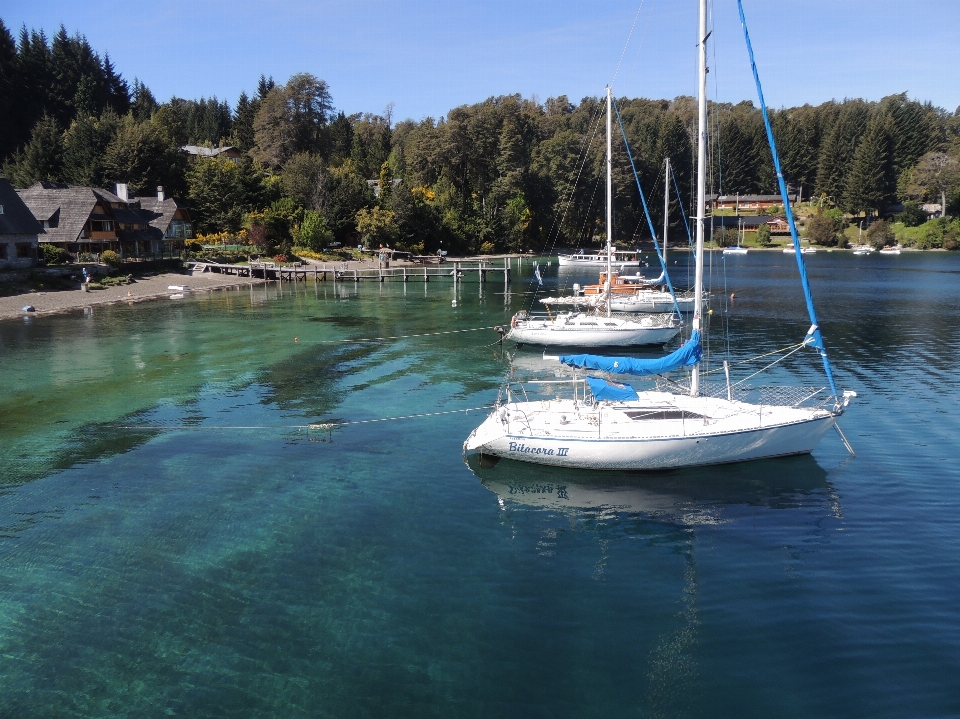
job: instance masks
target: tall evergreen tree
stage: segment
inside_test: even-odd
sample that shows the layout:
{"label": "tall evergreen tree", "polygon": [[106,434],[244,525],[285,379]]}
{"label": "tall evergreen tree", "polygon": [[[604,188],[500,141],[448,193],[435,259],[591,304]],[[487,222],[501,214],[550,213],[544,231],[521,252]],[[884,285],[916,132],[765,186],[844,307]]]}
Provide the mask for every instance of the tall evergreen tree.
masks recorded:
{"label": "tall evergreen tree", "polygon": [[851,166],[856,148],[869,120],[870,112],[867,104],[859,100],[852,100],[843,103],[819,153],[816,186],[816,194],[833,197],[836,204],[841,203],[847,183],[846,178]]}
{"label": "tall evergreen tree", "polygon": [[49,180],[58,181],[62,179],[63,135],[54,118],[45,116],[34,127],[30,141],[22,151],[15,154],[12,162],[4,164],[3,173],[15,187],[26,187],[40,180]]}
{"label": "tall evergreen tree", "polygon": [[0,18],[0,128],[4,128],[0,135],[0,162],[17,149],[17,139],[18,119],[16,109],[18,99],[17,86],[17,53],[16,44],[12,35]]}
{"label": "tall evergreen tree", "polygon": [[77,185],[99,187],[105,187],[107,183],[105,164],[106,151],[119,128],[120,120],[112,110],[108,108],[99,119],[88,116],[79,117],[73,122],[64,135],[63,162],[63,178],[66,182]]}
{"label": "tall evergreen tree", "polygon": [[895,179],[893,161],[895,122],[889,112],[877,111],[871,119],[855,152],[843,197],[844,206],[847,211],[857,213],[864,210],[874,209],[878,212],[895,197]]}
{"label": "tall evergreen tree", "polygon": [[233,118],[231,143],[245,152],[249,151],[253,146],[255,141],[254,122],[259,105],[259,101],[255,99],[251,101],[244,91],[239,96]]}
{"label": "tall evergreen tree", "polygon": [[139,122],[149,121],[158,108],[158,104],[154,96],[147,86],[143,84],[136,78],[134,78],[132,93],[131,110],[135,119]]}

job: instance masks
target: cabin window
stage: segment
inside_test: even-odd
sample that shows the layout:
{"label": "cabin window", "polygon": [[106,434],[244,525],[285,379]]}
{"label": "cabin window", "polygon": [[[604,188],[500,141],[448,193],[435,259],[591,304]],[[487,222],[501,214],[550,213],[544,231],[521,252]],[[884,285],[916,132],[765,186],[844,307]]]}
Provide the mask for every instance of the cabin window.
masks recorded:
{"label": "cabin window", "polygon": [[4,214],[4,211],[3,206],[4,205],[0,204],[0,215]]}
{"label": "cabin window", "polygon": [[109,232],[113,231],[113,221],[93,220],[91,222],[91,230],[95,232]]}
{"label": "cabin window", "polygon": [[17,251],[17,258],[33,258],[33,247],[31,243],[17,243],[16,247]]}
{"label": "cabin window", "polygon": [[7,243],[0,243],[0,260],[4,260],[8,259],[8,249]]}
{"label": "cabin window", "polygon": [[643,410],[635,410],[624,412],[631,420],[660,420],[683,419],[704,419],[704,416],[696,413],[673,408],[652,408]]}

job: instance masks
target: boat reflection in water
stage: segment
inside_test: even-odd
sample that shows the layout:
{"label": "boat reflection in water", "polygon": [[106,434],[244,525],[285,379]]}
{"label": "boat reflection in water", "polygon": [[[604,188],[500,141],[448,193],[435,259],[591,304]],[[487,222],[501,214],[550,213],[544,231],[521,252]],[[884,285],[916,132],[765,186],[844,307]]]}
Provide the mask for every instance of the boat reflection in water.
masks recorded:
{"label": "boat reflection in water", "polygon": [[763,507],[774,509],[812,509],[818,513],[840,516],[839,501],[827,479],[827,474],[810,455],[721,466],[660,472],[602,472],[536,465],[477,453],[468,457],[465,462],[485,487],[496,494],[502,508],[511,503],[546,509],[642,515],[647,518],[687,525],[722,522],[723,508],[737,505]]}

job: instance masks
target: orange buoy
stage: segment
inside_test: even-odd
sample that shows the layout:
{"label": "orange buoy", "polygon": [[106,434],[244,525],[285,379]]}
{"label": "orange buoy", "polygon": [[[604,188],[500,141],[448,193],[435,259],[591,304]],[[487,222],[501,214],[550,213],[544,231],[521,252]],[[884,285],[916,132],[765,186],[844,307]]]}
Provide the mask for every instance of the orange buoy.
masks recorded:
{"label": "orange buoy", "polygon": [[731,300],[735,299],[735,293],[731,293]]}

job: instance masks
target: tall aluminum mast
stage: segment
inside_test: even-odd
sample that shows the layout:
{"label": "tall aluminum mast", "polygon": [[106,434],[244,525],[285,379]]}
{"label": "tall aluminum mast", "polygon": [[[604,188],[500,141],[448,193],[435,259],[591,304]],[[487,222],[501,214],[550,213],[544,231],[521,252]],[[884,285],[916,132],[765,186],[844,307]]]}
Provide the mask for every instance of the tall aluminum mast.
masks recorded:
{"label": "tall aluminum mast", "polygon": [[669,272],[667,261],[668,233],[669,199],[670,158],[665,158],[665,183],[664,192],[665,196],[664,203],[663,245],[663,260],[665,272]]}
{"label": "tall aluminum mast", "polygon": [[[706,59],[707,15],[706,0],[699,0],[699,57],[698,96],[697,181],[696,250],[693,331],[702,331],[703,260],[705,225],[705,204],[707,108],[706,91]],[[699,362],[692,368],[690,393],[692,397],[699,395],[700,389]]]}
{"label": "tall aluminum mast", "polygon": [[611,88],[607,85],[606,150],[606,224],[607,246],[607,269],[605,286],[606,302],[606,313],[609,318],[611,314],[611,292],[612,252],[613,210],[612,175],[612,101]]}

